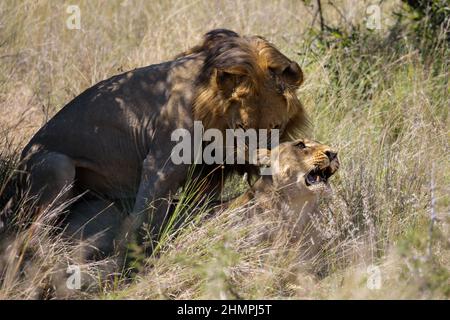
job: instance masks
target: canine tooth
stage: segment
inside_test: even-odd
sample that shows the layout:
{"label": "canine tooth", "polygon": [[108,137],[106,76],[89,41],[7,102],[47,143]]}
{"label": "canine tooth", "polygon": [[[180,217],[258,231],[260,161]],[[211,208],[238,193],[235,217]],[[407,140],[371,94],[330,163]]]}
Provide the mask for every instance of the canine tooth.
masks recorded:
{"label": "canine tooth", "polygon": [[320,177],[318,174],[316,177],[316,181],[319,182],[320,181]]}

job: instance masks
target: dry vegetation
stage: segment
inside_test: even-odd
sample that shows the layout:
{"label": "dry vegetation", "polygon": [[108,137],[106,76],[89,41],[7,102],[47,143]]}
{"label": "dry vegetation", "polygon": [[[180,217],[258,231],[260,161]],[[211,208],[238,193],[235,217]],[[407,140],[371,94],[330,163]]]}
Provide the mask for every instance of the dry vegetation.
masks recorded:
{"label": "dry vegetation", "polygon": [[[449,48],[441,30],[431,39],[417,39],[407,21],[395,24],[393,12],[405,10],[398,1],[384,1],[381,6],[382,29],[371,32],[364,27],[365,10],[370,3],[361,1],[323,1],[323,22],[339,31],[320,32],[320,20],[315,6],[288,0],[262,1],[75,1],[65,4],[55,1],[18,1],[2,0],[0,7],[0,195],[20,149],[37,129],[62,106],[85,89],[101,80],[125,70],[166,60],[196,43],[205,31],[218,27],[229,28],[243,34],[259,34],[265,36],[304,68],[306,81],[299,94],[310,115],[312,124],[310,136],[340,149],[341,170],[332,180],[335,193],[322,204],[323,219],[315,225],[323,231],[326,242],[320,255],[312,261],[302,262],[301,253],[295,246],[288,246],[284,228],[269,221],[248,225],[241,209],[225,212],[204,223],[191,223],[176,237],[166,237],[157,256],[145,260],[136,248],[136,262],[141,271],[131,280],[117,274],[105,277],[110,261],[82,264],[78,250],[52,233],[51,223],[65,208],[55,208],[1,243],[0,299],[65,297],[84,298],[388,298],[448,299],[450,295],[449,193],[450,189],[449,134]],[[79,264],[84,272],[84,290],[65,290],[66,267],[70,264]],[[81,10],[81,30],[66,29],[67,5],[78,3]],[[255,241],[259,232],[268,225],[280,231],[277,239],[269,243]],[[371,266],[378,266],[381,277],[381,288],[370,290]],[[18,214],[25,215],[32,203],[24,203]],[[432,212],[437,217],[431,226]]]}

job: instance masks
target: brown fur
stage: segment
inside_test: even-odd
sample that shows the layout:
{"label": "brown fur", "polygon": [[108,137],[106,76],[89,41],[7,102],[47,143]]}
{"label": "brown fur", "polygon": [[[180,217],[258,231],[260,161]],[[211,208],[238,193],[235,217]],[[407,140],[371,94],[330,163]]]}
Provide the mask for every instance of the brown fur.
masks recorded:
{"label": "brown fur", "polygon": [[[178,56],[184,57],[200,53],[206,54],[205,62],[197,80],[197,90],[194,103],[194,113],[196,120],[201,120],[206,128],[216,128],[223,129],[240,125],[246,128],[278,128],[284,132],[283,138],[292,137],[305,130],[308,122],[304,109],[295,92],[303,82],[303,72],[297,64],[286,57],[273,45],[263,38],[258,36],[248,37],[239,37],[236,33],[225,30],[217,30],[206,34],[203,43]],[[234,117],[232,108],[237,105],[241,108],[239,115]],[[232,89],[227,91],[227,81]],[[225,89],[219,85],[225,81]]]}

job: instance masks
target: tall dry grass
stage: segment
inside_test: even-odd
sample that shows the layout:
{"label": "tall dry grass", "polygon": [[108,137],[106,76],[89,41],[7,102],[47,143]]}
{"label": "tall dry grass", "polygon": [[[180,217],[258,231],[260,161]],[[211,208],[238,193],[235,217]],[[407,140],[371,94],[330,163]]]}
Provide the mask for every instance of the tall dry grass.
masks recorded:
{"label": "tall dry grass", "polygon": [[[403,10],[398,1],[384,1],[381,6],[382,29],[370,32],[364,26],[368,1],[339,1],[323,2],[325,23],[343,32],[325,36],[320,33],[316,6],[288,0],[268,1],[78,1],[81,12],[81,31],[66,28],[67,6],[74,4],[49,1],[0,1],[0,130],[2,163],[1,180],[3,185],[20,149],[37,129],[62,106],[86,88],[121,71],[166,60],[197,43],[204,32],[217,27],[229,28],[244,34],[259,34],[266,37],[303,67],[307,81],[298,93],[310,115],[312,125],[310,136],[334,146],[340,151],[341,170],[332,180],[334,195],[321,204],[323,219],[314,225],[322,231],[326,241],[320,254],[312,261],[301,261],[298,248],[289,246],[283,236],[270,243],[254,242],[256,236],[269,222],[263,220],[260,225],[249,224],[241,208],[219,214],[205,222],[188,224],[176,237],[166,237],[157,255],[146,260],[136,251],[141,272],[131,281],[115,274],[105,277],[110,261],[87,264],[79,260],[79,248],[55,237],[51,231],[51,220],[65,208],[56,208],[34,224],[34,229],[22,229],[3,244],[0,298],[44,298],[55,297],[94,298],[448,298],[450,294],[449,271],[449,193],[450,189],[449,136],[449,45],[437,37],[431,45],[415,41],[405,25],[394,26],[393,10]],[[87,279],[83,290],[66,290],[65,285],[66,268],[71,264],[81,265]],[[379,271],[382,286],[375,290],[370,284],[374,276],[373,270]],[[430,228],[431,209],[437,214],[435,224]],[[358,31],[351,34],[353,26],[358,26]]]}

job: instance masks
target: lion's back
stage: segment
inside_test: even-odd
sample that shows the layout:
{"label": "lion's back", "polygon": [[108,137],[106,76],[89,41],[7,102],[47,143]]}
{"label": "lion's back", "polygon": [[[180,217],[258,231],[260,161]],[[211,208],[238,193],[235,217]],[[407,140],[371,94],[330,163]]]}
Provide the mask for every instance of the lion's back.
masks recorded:
{"label": "lion's back", "polygon": [[33,146],[38,145],[50,151],[61,152],[72,157],[89,157],[89,150],[97,153],[99,148],[110,146],[111,151],[119,152],[126,146],[135,141],[125,141],[133,138],[133,130],[140,126],[153,113],[165,103],[165,88],[152,88],[151,83],[157,78],[164,78],[165,64],[160,64],[133,70],[104,80],[89,88],[68,103],[38,131],[23,150],[22,157],[26,155]]}

